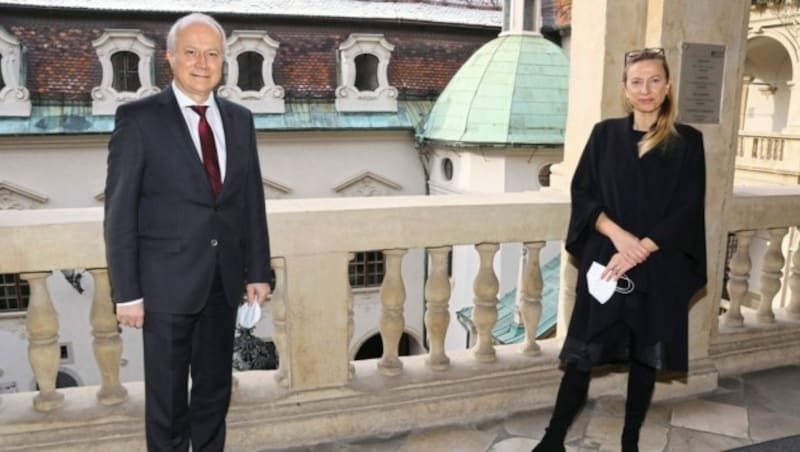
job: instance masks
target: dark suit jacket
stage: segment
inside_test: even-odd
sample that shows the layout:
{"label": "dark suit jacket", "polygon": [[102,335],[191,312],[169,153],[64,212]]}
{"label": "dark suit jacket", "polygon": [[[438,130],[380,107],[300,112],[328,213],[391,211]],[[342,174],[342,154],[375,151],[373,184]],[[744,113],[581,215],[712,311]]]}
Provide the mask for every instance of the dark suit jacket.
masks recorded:
{"label": "dark suit jacket", "polygon": [[219,197],[215,197],[172,90],[168,88],[158,94],[120,106],[117,110],[115,128],[109,143],[104,226],[107,258],[114,302],[125,302],[144,297],[145,311],[185,314],[198,312],[205,303],[218,261],[227,300],[233,305],[241,301],[245,282],[270,282],[270,257],[263,188],[259,165],[253,120],[249,110],[223,99],[217,99],[224,127],[227,157],[226,177]]}

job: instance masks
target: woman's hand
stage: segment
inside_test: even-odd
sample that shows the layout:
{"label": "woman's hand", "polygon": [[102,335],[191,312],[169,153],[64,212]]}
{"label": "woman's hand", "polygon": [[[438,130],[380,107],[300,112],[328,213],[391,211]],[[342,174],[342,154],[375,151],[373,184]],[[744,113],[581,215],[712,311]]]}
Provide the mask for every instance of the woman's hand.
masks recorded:
{"label": "woman's hand", "polygon": [[631,264],[630,268],[645,261],[650,253],[641,240],[612,221],[604,212],[599,215],[595,225],[596,229],[610,239],[614,245],[616,250],[621,254],[625,261]]}
{"label": "woman's hand", "polygon": [[600,278],[607,281],[612,280],[616,281],[629,270],[638,264],[628,259],[618,251],[612,257],[607,264]]}
{"label": "woman's hand", "polygon": [[617,251],[622,254],[625,259],[632,262],[635,265],[644,262],[650,254],[650,252],[636,236],[618,227],[609,237],[614,245]]}

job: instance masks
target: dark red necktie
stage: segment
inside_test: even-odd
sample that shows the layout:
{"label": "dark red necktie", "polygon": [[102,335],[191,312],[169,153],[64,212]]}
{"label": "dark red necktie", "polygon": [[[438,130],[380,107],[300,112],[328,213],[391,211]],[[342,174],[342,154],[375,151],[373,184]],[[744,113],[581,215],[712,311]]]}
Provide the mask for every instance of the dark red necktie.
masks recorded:
{"label": "dark red necktie", "polygon": [[198,130],[201,147],[203,164],[213,191],[216,196],[221,190],[222,184],[215,142],[213,132],[206,118],[205,114],[208,106],[191,106],[192,110],[196,112],[199,116]]}

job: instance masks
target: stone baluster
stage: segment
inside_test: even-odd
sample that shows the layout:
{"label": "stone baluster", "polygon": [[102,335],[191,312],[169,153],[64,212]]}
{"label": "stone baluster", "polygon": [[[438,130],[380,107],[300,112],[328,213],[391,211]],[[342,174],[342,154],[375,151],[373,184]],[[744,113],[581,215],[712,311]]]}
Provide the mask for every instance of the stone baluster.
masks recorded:
{"label": "stone baluster", "polygon": [[779,290],[781,286],[782,268],[785,262],[782,252],[782,243],[783,237],[788,233],[788,228],[785,227],[781,228],[772,228],[767,230],[770,236],[770,240],[768,248],[764,256],[763,261],[761,281],[761,302],[758,309],[757,318],[760,323],[773,323],[775,320],[772,305],[772,300]]}
{"label": "stone baluster", "polygon": [[492,330],[496,323],[499,283],[493,267],[494,257],[500,246],[495,243],[481,243],[476,246],[480,259],[479,270],[474,281],[473,289],[474,293],[474,304],[473,319],[477,332],[477,342],[474,348],[474,357],[481,362],[492,362],[496,360],[496,354],[493,343]]}
{"label": "stone baluster", "polygon": [[786,314],[789,319],[796,320],[800,320],[800,243],[799,241],[794,250],[792,260],[791,271],[788,283],[791,290],[791,295],[788,306],[786,308]]}
{"label": "stone baluster", "polygon": [[526,257],[520,292],[519,309],[525,328],[525,340],[520,351],[527,356],[536,356],[541,353],[540,348],[536,341],[536,331],[542,314],[542,296],[543,282],[540,265],[540,251],[545,245],[544,241],[530,242],[524,244]]}
{"label": "stone baluster", "polygon": [[400,374],[402,370],[402,362],[399,358],[398,348],[405,326],[403,310],[406,295],[401,270],[402,258],[407,253],[406,249],[384,250],[385,262],[385,272],[381,288],[382,315],[380,322],[380,331],[383,348],[383,357],[378,363],[378,367],[381,373],[386,376],[395,376]]}
{"label": "stone baluster", "polygon": [[63,405],[63,394],[57,391],[55,387],[60,361],[60,352],[58,340],[58,318],[46,286],[46,279],[51,273],[40,272],[22,274],[21,278],[27,281],[30,287],[30,296],[27,314],[27,329],[29,340],[29,361],[39,388],[39,394],[34,398],[33,405],[36,410],[45,412],[57,409]]}
{"label": "stone baluster", "polygon": [[750,244],[751,240],[755,233],[753,230],[737,231],[736,236],[737,244],[735,252],[730,261],[727,288],[730,300],[729,308],[725,316],[725,324],[732,327],[742,327],[744,324],[743,317],[741,313],[741,306],[748,292],[749,286],[749,277],[751,269],[751,262],[749,254]]}
{"label": "stone baluster", "polygon": [[450,358],[445,353],[444,343],[450,319],[448,303],[450,298],[451,292],[450,282],[448,274],[448,255],[452,248],[448,246],[442,247],[430,248],[431,271],[425,286],[425,298],[427,302],[427,307],[425,315],[425,322],[430,348],[430,352],[425,362],[433,370],[441,371],[449,369]]}
{"label": "stone baluster", "polygon": [[97,397],[100,403],[107,406],[117,404],[127,400],[128,394],[127,389],[121,385],[119,376],[122,351],[122,343],[111,297],[110,287],[107,269],[90,269],[89,273],[93,276],[95,288],[90,314],[90,323],[92,327],[93,343],[93,350],[100,374],[101,380],[101,386],[97,393]]}
{"label": "stone baluster", "polygon": [[283,258],[279,257],[271,258],[271,266],[275,273],[275,286],[269,304],[271,311],[273,323],[273,340],[276,346],[278,357],[278,368],[274,375],[275,380],[281,387],[289,387],[288,368],[287,361],[288,357],[286,315],[286,283],[285,262]]}
{"label": "stone baluster", "polygon": [[[349,283],[348,285],[347,296],[347,338],[348,350],[350,348],[354,334],[354,297],[352,287]],[[355,366],[351,361],[348,365],[348,378],[351,379],[355,376]],[[355,253],[348,253],[348,262],[352,262],[355,257]]]}

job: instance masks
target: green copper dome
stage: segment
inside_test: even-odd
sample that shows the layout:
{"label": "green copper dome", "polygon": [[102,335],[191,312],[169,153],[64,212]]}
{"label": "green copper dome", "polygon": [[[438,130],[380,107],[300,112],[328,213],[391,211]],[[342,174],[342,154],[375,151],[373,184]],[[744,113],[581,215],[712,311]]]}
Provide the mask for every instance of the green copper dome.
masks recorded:
{"label": "green copper dome", "polygon": [[563,144],[566,124],[568,79],[568,60],[559,47],[539,35],[505,35],[492,40],[479,49],[461,68],[451,80],[436,102],[426,121],[422,134],[424,139],[462,144]]}

